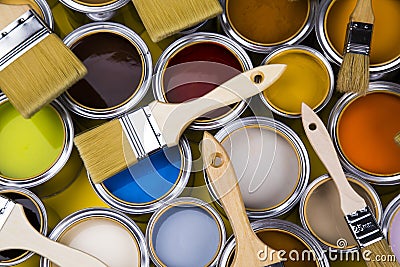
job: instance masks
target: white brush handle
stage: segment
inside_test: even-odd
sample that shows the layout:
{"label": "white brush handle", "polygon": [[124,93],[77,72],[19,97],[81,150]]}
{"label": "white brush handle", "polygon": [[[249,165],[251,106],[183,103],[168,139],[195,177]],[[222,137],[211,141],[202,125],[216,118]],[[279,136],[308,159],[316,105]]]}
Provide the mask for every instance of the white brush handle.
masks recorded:
{"label": "white brush handle", "polygon": [[[200,116],[208,112],[243,100],[253,96],[265,90],[277,80],[282,75],[287,65],[275,64],[258,67],[236,76],[213,90],[202,97],[191,101],[179,104],[168,104],[156,101],[148,104],[158,125],[162,132],[163,137],[169,147],[177,145],[180,137],[188,125]],[[261,78],[260,82],[256,83],[257,78]]]}
{"label": "white brush handle", "polygon": [[339,193],[341,204],[341,208],[346,216],[367,206],[363,198],[358,195],[350,185],[343,171],[335,149],[329,134],[323,123],[310,107],[303,103],[302,106],[302,121],[305,132],[314,150],[322,162],[325,166],[336,185]]}
{"label": "white brush handle", "polygon": [[1,229],[0,234],[0,250],[17,249],[32,251],[48,259],[60,267],[75,267],[79,266],[92,267],[108,267],[106,265],[96,258],[85,253],[56,242],[47,238],[36,231],[27,220],[23,208],[20,204],[16,204],[8,218]]}

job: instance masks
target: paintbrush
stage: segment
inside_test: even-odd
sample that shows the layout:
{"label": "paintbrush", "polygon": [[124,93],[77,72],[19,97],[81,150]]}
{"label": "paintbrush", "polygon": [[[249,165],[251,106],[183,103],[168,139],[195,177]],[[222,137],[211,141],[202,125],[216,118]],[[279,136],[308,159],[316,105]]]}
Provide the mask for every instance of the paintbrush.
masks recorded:
{"label": "paintbrush", "polygon": [[286,65],[277,64],[261,66],[238,75],[226,82],[202,97],[191,101],[179,104],[163,103],[155,100],[147,106],[85,132],[75,137],[75,144],[94,183],[99,183],[123,170],[152,153],[166,146],[171,147],[177,145],[183,132],[190,123],[200,116],[212,110],[238,102],[260,93],[275,82],[285,70]]}
{"label": "paintbrush", "polygon": [[343,61],[338,74],[337,89],[341,92],[351,92],[365,94],[368,88],[369,80],[369,61],[370,47],[372,36],[374,17],[372,6],[372,0],[358,0],[355,8],[350,17],[350,21],[348,25],[346,41],[345,41]]}
{"label": "paintbrush", "polygon": [[394,139],[396,143],[400,146],[400,132],[398,132],[395,137]]}
{"label": "paintbrush", "polygon": [[261,251],[267,255],[278,255],[270,252],[277,251],[270,248],[263,242],[259,239],[252,229],[245,209],[237,178],[229,157],[223,146],[208,132],[204,132],[204,136],[202,142],[202,154],[204,167],[215,191],[219,198],[228,217],[234,233],[236,246],[235,249],[235,256],[231,266],[235,267],[252,266],[262,266],[275,267],[284,266],[278,257],[268,257],[264,260],[259,257]]}
{"label": "paintbrush", "polygon": [[106,265],[96,258],[83,252],[64,245],[47,238],[39,233],[29,222],[24,212],[23,206],[12,201],[0,195],[0,251],[14,249],[20,249],[34,252],[46,258],[61,267],[74,267],[78,266],[93,267],[106,267]]}
{"label": "paintbrush", "polygon": [[339,193],[340,201],[340,205],[347,223],[363,254],[368,256],[371,260],[366,262],[368,266],[400,266],[397,262],[379,262],[377,257],[386,257],[393,254],[373,214],[362,197],[357,194],[350,185],[343,171],[331,139],[323,123],[310,107],[303,103],[302,106],[302,120],[304,129],[309,140],[316,153],[322,161],[336,185]]}
{"label": "paintbrush", "polygon": [[12,104],[21,114],[25,118],[29,118],[45,105],[49,103],[70,87],[74,83],[83,77],[87,71],[85,67],[79,60],[48,27],[35,12],[27,5],[10,5],[0,4],[0,39],[0,88]]}
{"label": "paintbrush", "polygon": [[181,31],[185,29],[196,25],[206,20],[214,17],[222,13],[222,8],[218,0],[132,0],[140,17],[152,41],[157,42],[165,38]]}

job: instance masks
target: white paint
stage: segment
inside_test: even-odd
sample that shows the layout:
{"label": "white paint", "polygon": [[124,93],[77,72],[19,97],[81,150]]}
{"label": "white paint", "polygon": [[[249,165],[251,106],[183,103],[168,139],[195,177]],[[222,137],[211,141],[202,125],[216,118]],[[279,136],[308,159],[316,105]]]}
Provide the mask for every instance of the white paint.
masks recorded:
{"label": "white paint", "polygon": [[58,241],[69,246],[88,253],[96,257],[105,263],[108,267],[130,267],[139,266],[139,254],[138,244],[129,231],[119,223],[113,220],[104,218],[92,218],[75,225],[62,235],[62,236]]}
{"label": "white paint", "polygon": [[211,215],[200,207],[188,206],[183,207],[176,206],[169,209],[161,216],[155,224],[152,233],[152,245],[158,258],[168,267],[200,267],[207,266],[215,257],[219,250],[221,243],[220,231],[217,223]]}
{"label": "white paint", "polygon": [[299,180],[299,160],[293,146],[282,136],[269,128],[254,126],[242,128],[235,131],[223,140],[223,145],[229,154],[238,179],[240,188],[246,209],[269,209],[278,205],[289,197],[295,189]]}

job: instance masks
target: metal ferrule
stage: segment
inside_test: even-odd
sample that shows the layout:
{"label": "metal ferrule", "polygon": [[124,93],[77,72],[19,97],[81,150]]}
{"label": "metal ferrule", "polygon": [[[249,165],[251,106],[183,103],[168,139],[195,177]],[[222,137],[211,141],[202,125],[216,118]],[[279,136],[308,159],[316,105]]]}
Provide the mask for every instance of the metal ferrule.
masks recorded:
{"label": "metal ferrule", "polygon": [[365,55],[369,55],[370,51],[370,46],[372,38],[373,24],[364,23],[358,22],[350,22],[348,25],[346,40],[345,53],[352,53]]}
{"label": "metal ferrule", "polygon": [[2,196],[0,196],[0,230],[6,222],[13,209],[15,205],[15,203],[11,200]]}
{"label": "metal ferrule", "polygon": [[147,106],[142,108],[141,108],[134,112],[124,116],[119,119],[125,134],[133,151],[135,155],[138,160],[142,159],[146,157],[150,154],[166,146],[166,143],[149,107]]}
{"label": "metal ferrule", "polygon": [[351,214],[345,216],[345,219],[348,224],[353,235],[360,247],[366,247],[378,241],[383,240],[384,236],[373,214],[368,206]]}
{"label": "metal ferrule", "polygon": [[0,71],[7,67],[10,64],[46,37],[51,34],[51,30],[48,27],[33,10],[29,10],[5,28],[0,32]]}

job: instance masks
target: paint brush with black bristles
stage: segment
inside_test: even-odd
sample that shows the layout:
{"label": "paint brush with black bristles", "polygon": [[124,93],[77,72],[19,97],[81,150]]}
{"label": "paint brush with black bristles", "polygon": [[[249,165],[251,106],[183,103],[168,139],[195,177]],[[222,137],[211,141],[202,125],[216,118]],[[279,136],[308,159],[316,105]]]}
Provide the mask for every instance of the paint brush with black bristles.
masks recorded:
{"label": "paint brush with black bristles", "polygon": [[25,118],[29,118],[36,112],[56,98],[73,84],[84,76],[88,72],[82,63],[49,28],[34,11],[27,5],[10,5],[0,4],[0,89],[8,98],[11,103],[21,114]]}
{"label": "paint brush with black bristles", "polygon": [[75,137],[75,144],[94,183],[100,183],[151,154],[165,147],[170,147],[178,145],[179,140],[184,130],[198,117],[208,112],[243,100],[253,96],[263,91],[274,83],[282,75],[287,65],[277,64],[272,64],[258,67],[245,72],[234,77],[205,95],[197,99],[179,104],[165,103],[155,101],[144,107],[85,132]]}
{"label": "paint brush with black bristles", "polygon": [[391,267],[399,267],[400,265],[397,261],[393,262],[379,262],[378,259],[383,257],[388,258],[388,256],[393,257],[393,253],[390,248],[372,212],[363,198],[356,193],[347,180],[342,168],[333,144],[328,132],[320,118],[314,112],[310,107],[303,103],[302,106],[302,121],[305,132],[314,150],[328,171],[334,182],[338,190],[340,199],[340,205],[349,228],[364,255],[369,255],[370,261],[366,261],[367,266],[372,267],[382,266]]}
{"label": "paint brush with black bristles", "polygon": [[374,17],[372,6],[372,0],[358,0],[356,6],[351,15],[348,26],[346,39],[344,47],[344,54],[342,63],[338,74],[337,85],[338,92],[352,92],[361,94],[365,94],[368,88],[369,80],[369,58],[373,27]]}
{"label": "paint brush with black bristles", "polygon": [[12,201],[5,197],[0,195],[0,251],[14,249],[19,249],[31,251],[49,259],[51,261],[61,267],[73,267],[77,266],[94,267],[108,267],[103,262],[92,256],[79,250],[67,246],[49,239],[42,235],[31,225],[26,217],[23,206]]}

